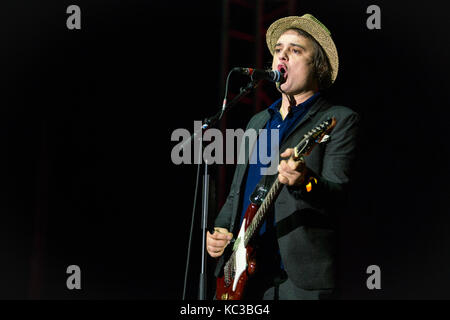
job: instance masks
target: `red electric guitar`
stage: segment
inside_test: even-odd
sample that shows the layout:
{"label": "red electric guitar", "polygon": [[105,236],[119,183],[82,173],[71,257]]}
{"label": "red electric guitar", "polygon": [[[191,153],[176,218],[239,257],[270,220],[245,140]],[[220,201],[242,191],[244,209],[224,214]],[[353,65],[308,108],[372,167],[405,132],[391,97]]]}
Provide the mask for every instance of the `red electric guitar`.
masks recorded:
{"label": "red electric guitar", "polygon": [[[277,178],[269,190],[256,190],[254,194],[258,195],[252,198],[251,202],[246,211],[240,230],[233,247],[232,252],[224,267],[223,276],[217,278],[216,297],[217,300],[241,300],[244,296],[248,278],[255,273],[256,267],[256,253],[249,243],[252,238],[261,225],[269,209],[277,197],[283,185]],[[315,145],[328,140],[328,135],[335,126],[336,122],[335,118],[330,118],[325,121],[307,133],[294,150],[293,160],[298,161],[304,161],[303,157],[311,152]]]}

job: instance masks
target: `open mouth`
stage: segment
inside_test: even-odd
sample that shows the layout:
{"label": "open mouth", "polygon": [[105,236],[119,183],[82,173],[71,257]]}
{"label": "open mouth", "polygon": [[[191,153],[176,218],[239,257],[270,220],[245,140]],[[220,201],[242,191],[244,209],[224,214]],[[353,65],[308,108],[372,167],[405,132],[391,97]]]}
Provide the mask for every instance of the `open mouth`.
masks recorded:
{"label": "open mouth", "polygon": [[283,76],[286,81],[287,75],[287,67],[285,65],[281,64],[280,63],[277,67],[277,69]]}

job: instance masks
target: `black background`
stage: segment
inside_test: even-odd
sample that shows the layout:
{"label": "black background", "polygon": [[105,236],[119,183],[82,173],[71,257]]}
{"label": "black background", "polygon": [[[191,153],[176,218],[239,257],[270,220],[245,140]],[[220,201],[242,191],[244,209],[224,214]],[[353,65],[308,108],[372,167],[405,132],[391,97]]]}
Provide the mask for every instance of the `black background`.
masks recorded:
{"label": "black background", "polygon": [[[2,1],[0,13],[1,54],[0,91],[0,299],[123,299],[128,298],[181,299],[195,181],[195,165],[172,165],[171,152],[176,143],[169,138],[176,128],[193,129],[193,121],[214,114],[221,102],[223,80],[220,76],[221,52],[221,1],[190,2],[186,1],[17,1]],[[347,0],[334,3],[327,1],[298,1],[298,14],[312,13],[330,29],[339,51],[340,67],[338,79],[329,94],[332,101],[352,108],[362,116],[361,142],[349,210],[342,220],[342,282],[345,286],[343,297],[353,299],[448,299],[450,251],[448,200],[448,106],[449,45],[443,1],[429,1],[421,3]],[[200,242],[197,218],[189,284],[188,297],[195,297],[198,283]],[[248,106],[234,108],[227,116],[228,128],[243,126],[253,113]],[[382,290],[369,291],[366,286],[366,268],[373,264],[380,266]],[[68,30],[66,8],[72,4],[80,5],[82,15],[82,30]],[[82,273],[82,290],[68,290],[66,268],[73,264],[80,266]],[[382,30],[368,30],[366,8],[372,4],[381,6]],[[232,66],[253,66],[245,51],[241,57],[228,62]],[[227,182],[232,174],[233,166],[227,167]],[[235,47],[232,55],[237,57],[242,49]],[[265,47],[265,61],[271,57]]]}

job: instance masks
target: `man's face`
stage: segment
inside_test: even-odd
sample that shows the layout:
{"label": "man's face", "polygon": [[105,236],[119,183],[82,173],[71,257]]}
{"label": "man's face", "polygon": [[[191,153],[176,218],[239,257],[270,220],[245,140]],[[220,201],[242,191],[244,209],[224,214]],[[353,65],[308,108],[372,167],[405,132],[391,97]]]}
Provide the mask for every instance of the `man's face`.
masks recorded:
{"label": "man's face", "polygon": [[285,81],[280,87],[281,91],[289,95],[293,95],[301,93],[308,90],[315,90],[317,83],[314,77],[312,60],[314,53],[314,46],[312,41],[300,35],[294,30],[288,30],[281,35],[276,44],[273,59],[272,70],[279,70],[283,69],[285,72]]}

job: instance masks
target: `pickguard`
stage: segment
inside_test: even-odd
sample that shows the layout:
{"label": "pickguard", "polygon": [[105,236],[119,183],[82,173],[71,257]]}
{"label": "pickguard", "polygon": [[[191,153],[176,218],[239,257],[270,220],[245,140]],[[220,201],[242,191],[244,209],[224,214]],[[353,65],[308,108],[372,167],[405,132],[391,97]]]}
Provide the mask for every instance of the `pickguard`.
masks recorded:
{"label": "pickguard", "polygon": [[235,242],[235,247],[237,247],[235,250],[235,265],[234,267],[235,273],[232,290],[235,291],[240,277],[247,268],[247,252],[244,239],[245,233],[245,228],[246,222],[245,224],[246,219],[244,217],[241,227],[240,231],[237,238]]}

